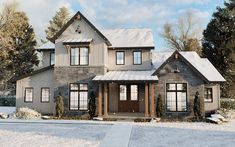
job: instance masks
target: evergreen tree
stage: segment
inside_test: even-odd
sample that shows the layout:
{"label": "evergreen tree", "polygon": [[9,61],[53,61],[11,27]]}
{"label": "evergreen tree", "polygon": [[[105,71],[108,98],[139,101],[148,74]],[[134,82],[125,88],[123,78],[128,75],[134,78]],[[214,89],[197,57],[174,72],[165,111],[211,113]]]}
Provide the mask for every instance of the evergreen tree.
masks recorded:
{"label": "evergreen tree", "polygon": [[96,101],[94,92],[92,91],[90,94],[89,106],[89,110],[88,108],[89,112],[88,110],[89,114],[92,119],[95,115],[96,109]]}
{"label": "evergreen tree", "polygon": [[201,101],[199,96],[199,92],[197,91],[195,95],[194,102],[193,110],[194,112],[195,118],[197,119],[201,118],[202,115],[201,110]]}
{"label": "evergreen tree", "polygon": [[54,36],[68,21],[70,18],[70,14],[68,8],[64,7],[61,7],[56,13],[54,17],[49,21],[49,25],[46,30],[45,33],[46,31],[47,39],[48,39],[53,42],[55,41],[53,40],[52,40]]}
{"label": "evergreen tree", "polygon": [[64,111],[64,105],[63,98],[61,93],[60,92],[56,99],[56,103],[55,107],[56,111],[56,116],[61,117],[63,115]]}
{"label": "evergreen tree", "polygon": [[204,36],[203,43],[203,55],[209,59],[212,63],[219,71],[225,78],[227,81],[222,87],[222,95],[227,97],[231,97],[235,98],[235,16],[235,0],[231,0],[229,1],[224,3],[225,7],[218,7],[216,12],[213,14],[213,18],[212,19],[207,26],[206,30],[204,30],[203,35]]}
{"label": "evergreen tree", "polygon": [[36,44],[35,36],[33,28],[30,25],[28,21],[29,21],[25,13],[23,12],[16,12],[15,11],[14,16],[16,19],[11,20],[11,25],[8,25],[7,30],[13,29],[10,31],[11,41],[11,50],[9,51],[9,55],[11,62],[10,66],[11,65],[13,69],[13,73],[15,77],[19,76],[32,72],[33,70],[34,65],[38,65],[40,63],[39,62],[35,48]]}
{"label": "evergreen tree", "polygon": [[162,117],[164,114],[164,105],[161,95],[159,94],[157,98],[157,100],[156,113],[157,117]]}

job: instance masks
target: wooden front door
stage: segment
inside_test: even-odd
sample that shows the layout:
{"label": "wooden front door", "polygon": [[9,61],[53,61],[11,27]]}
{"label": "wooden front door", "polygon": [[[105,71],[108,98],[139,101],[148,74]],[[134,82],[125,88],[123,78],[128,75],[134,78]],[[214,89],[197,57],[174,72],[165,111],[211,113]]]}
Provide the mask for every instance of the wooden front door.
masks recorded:
{"label": "wooden front door", "polygon": [[139,90],[138,85],[134,85],[134,84],[132,85],[119,85],[119,102],[118,104],[119,112],[139,112]]}

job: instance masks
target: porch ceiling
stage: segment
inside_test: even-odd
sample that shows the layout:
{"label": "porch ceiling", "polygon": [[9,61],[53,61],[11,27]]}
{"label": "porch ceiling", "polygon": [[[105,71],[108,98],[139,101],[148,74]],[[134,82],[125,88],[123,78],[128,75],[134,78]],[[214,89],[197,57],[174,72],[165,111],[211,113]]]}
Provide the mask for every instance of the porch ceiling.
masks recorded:
{"label": "porch ceiling", "polygon": [[152,71],[110,71],[108,72],[104,75],[97,76],[92,80],[97,81],[158,81],[158,77],[154,75],[154,76],[151,75],[155,72],[151,70]]}

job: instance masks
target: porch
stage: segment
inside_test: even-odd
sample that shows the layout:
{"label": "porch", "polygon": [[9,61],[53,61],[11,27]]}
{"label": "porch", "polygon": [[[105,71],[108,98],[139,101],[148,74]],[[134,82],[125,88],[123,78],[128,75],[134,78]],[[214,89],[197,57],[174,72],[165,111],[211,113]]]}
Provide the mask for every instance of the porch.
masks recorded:
{"label": "porch", "polygon": [[111,118],[109,117],[116,118],[129,118],[134,117],[132,118],[145,117],[155,117],[154,93],[154,83],[156,83],[158,79],[157,76],[152,76],[152,71],[111,71],[106,74],[102,76],[96,76],[93,80],[98,82],[98,103],[97,107],[98,111],[98,117]]}

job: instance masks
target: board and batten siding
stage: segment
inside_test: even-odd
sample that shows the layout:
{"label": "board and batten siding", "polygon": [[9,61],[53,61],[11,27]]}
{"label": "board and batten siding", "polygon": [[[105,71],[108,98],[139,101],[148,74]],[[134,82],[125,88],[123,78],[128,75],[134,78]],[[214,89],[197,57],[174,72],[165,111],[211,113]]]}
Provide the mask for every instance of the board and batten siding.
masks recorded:
{"label": "board and batten siding", "polygon": [[[16,90],[16,108],[22,107],[26,107],[37,110],[38,111],[42,113],[49,114],[53,114],[54,108],[54,88],[53,81],[54,77],[53,73],[54,73],[53,69],[51,69],[40,73],[36,74],[17,81]],[[41,88],[43,87],[49,87],[50,89],[50,98],[48,103],[42,103],[41,100]],[[25,88],[28,87],[32,87],[33,89],[33,102],[24,102],[25,92]]]}
{"label": "board and batten siding", "polygon": [[[152,69],[151,64],[152,61],[151,56],[151,50],[143,49],[140,48],[139,50],[137,49],[127,49],[123,48],[125,49],[120,49],[116,50],[110,49],[108,51],[108,60],[109,66],[108,66],[110,70],[150,70]],[[136,51],[142,51],[142,64],[138,65],[134,65],[133,62],[133,52]],[[116,62],[116,51],[124,51],[125,55],[125,59],[124,63],[126,64],[122,65],[117,65]]]}
{"label": "board and batten siding", "polygon": [[206,86],[205,84],[205,89],[208,88],[212,88],[212,92],[213,102],[205,102],[205,112],[208,112],[218,110],[216,109],[220,108],[220,85],[218,84],[207,84]]}
{"label": "board and batten siding", "polygon": [[[66,48],[62,43],[64,39],[75,39],[73,38],[82,39],[92,39],[92,42],[90,43],[89,50],[89,66],[103,66],[107,65],[107,61],[109,61],[105,58],[108,58],[107,53],[107,46],[105,43],[104,39],[99,36],[97,32],[93,31],[95,30],[89,26],[85,21],[81,19],[82,20],[75,20],[62,34],[56,41],[55,60],[55,66],[70,66],[70,49]],[[81,32],[80,34],[75,31],[79,25]]]}

